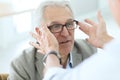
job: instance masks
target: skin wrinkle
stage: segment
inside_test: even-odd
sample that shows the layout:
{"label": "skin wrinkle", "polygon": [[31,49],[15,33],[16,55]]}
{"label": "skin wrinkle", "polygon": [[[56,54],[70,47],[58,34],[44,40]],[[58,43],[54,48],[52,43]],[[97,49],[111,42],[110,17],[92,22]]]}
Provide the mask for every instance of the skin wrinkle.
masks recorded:
{"label": "skin wrinkle", "polygon": [[[68,55],[72,49],[74,44],[74,30],[70,30],[68,31],[66,27],[63,27],[63,31],[59,33],[53,33],[57,40],[59,44],[59,51],[62,58],[62,63],[65,67],[67,62],[68,56]],[[64,24],[71,19],[73,19],[73,15],[69,9],[70,8],[64,7],[62,7],[58,6],[60,7],[53,6],[51,7],[46,7],[45,10],[44,15],[46,24],[49,25],[54,24],[52,23],[56,22],[60,24]],[[68,41],[67,43],[62,43],[65,42]],[[56,13],[58,14],[55,14]]]}

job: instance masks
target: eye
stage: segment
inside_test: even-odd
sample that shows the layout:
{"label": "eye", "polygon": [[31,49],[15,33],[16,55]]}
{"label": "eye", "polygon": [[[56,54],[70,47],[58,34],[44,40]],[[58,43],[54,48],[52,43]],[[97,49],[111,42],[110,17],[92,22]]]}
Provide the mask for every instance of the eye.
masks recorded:
{"label": "eye", "polygon": [[74,25],[73,21],[66,23],[66,27],[73,27]]}
{"label": "eye", "polygon": [[57,29],[61,27],[61,24],[55,24],[51,26],[52,28]]}

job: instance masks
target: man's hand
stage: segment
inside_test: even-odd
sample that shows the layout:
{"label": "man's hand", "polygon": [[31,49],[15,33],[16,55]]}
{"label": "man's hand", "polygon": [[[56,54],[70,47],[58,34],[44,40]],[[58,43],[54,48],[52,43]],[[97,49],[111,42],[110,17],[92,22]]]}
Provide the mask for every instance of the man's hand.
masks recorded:
{"label": "man's hand", "polygon": [[[47,27],[48,26],[41,26],[41,27],[40,31],[39,28],[36,27],[36,33],[31,33],[32,37],[36,39],[38,43],[30,42],[31,45],[38,49],[38,53],[39,52],[43,54],[45,54],[51,51],[57,51],[58,53],[59,47],[58,42],[54,35],[51,33]],[[59,64],[59,60],[56,55],[52,54],[49,54],[46,59],[46,65],[44,69],[44,73],[46,73],[47,69],[51,68],[52,67],[61,67],[60,62]]]}
{"label": "man's hand", "polygon": [[86,23],[79,22],[79,27],[80,25],[79,29],[83,31],[83,32],[89,36],[89,39],[88,37],[87,41],[94,46],[99,48],[103,48],[104,44],[105,44],[111,40],[112,40],[112,37],[109,35],[108,34],[106,30],[106,26],[105,21],[104,21],[102,16],[101,15],[100,11],[99,10],[97,17],[98,15],[98,24],[94,22],[89,19],[86,19],[85,21]]}
{"label": "man's hand", "polygon": [[47,27],[48,26],[43,25],[40,27],[40,31],[38,27],[36,27],[35,31],[36,29],[36,33],[33,33],[31,32],[32,37],[36,39],[38,43],[30,42],[31,45],[38,49],[38,53],[39,52],[44,54],[47,53],[52,50],[53,51],[57,51],[58,53],[59,47],[58,42],[54,35],[51,33]]}

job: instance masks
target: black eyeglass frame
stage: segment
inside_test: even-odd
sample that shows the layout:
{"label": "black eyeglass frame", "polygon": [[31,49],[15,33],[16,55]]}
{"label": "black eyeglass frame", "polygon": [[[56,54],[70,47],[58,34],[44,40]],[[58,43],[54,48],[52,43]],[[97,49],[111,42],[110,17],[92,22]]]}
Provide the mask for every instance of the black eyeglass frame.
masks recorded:
{"label": "black eyeglass frame", "polygon": [[56,32],[52,32],[51,29],[52,26],[48,26],[48,29],[53,33],[59,33],[63,31],[63,27],[66,27],[67,29],[68,30],[73,30],[77,28],[78,22],[77,20],[73,20],[73,23],[74,21],[76,25],[75,28],[71,29],[69,29],[65,26],[67,25],[67,23],[63,25],[61,24],[59,25],[62,25],[62,29],[60,31]]}

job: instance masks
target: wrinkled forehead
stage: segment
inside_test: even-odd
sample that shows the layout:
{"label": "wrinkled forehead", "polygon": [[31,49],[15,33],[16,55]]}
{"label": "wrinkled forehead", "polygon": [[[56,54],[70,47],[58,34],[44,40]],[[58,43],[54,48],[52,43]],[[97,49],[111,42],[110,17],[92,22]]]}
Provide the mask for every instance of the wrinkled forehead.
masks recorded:
{"label": "wrinkled forehead", "polygon": [[53,22],[58,22],[63,23],[70,19],[73,19],[74,18],[73,15],[72,11],[67,7],[65,6],[48,6],[50,7],[46,7],[44,10],[44,18],[45,22],[49,23],[49,24]]}

